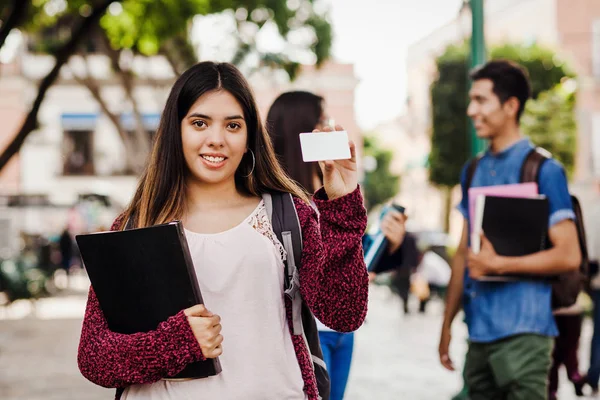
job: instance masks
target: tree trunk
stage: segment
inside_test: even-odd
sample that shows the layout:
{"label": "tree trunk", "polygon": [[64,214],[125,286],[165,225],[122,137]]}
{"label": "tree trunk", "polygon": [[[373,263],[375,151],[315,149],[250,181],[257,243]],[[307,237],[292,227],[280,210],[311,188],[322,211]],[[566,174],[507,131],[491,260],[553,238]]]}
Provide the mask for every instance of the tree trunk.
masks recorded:
{"label": "tree trunk", "polygon": [[135,165],[136,155],[136,149],[128,133],[123,128],[118,116],[110,110],[106,102],[102,96],[100,88],[96,81],[88,75],[86,78],[79,77],[74,74],[75,80],[83,86],[85,86],[93,97],[99,104],[103,113],[107,116],[119,134],[124,146],[126,155],[125,160],[125,173],[130,174],[138,174],[141,170],[140,166]]}
{"label": "tree trunk", "polygon": [[57,50],[55,54],[56,63],[51,71],[44,77],[39,86],[37,95],[25,120],[16,136],[0,156],[0,172],[17,152],[18,152],[28,135],[37,128],[38,123],[37,118],[40,108],[46,94],[49,89],[59,76],[59,72],[62,67],[75,52],[83,39],[89,35],[94,26],[98,24],[99,20],[109,6],[114,0],[105,0],[97,6],[89,16],[83,19],[79,25],[72,33],[69,41]]}
{"label": "tree trunk", "polygon": [[8,36],[13,29],[20,26],[23,22],[27,14],[28,9],[30,5],[30,0],[13,0],[12,8],[10,14],[6,20],[2,25],[0,31],[0,49],[2,48]]}
{"label": "tree trunk", "polygon": [[452,188],[444,186],[442,190],[443,190],[444,202],[444,232],[448,233],[450,230],[450,217],[452,209]]}
{"label": "tree trunk", "polygon": [[161,53],[165,56],[173,69],[174,73],[178,76],[198,62],[198,58],[195,50],[189,39],[186,35],[177,35],[165,41],[161,49]]}
{"label": "tree trunk", "polygon": [[120,65],[120,51],[113,49],[106,35],[102,32],[102,37],[105,50],[111,61],[111,64],[115,72],[119,77],[126,95],[132,107],[132,111],[135,122],[134,135],[137,146],[135,165],[141,162],[144,165],[150,152],[151,146],[151,138],[144,126],[143,118],[134,95],[134,87],[135,85],[133,73],[129,70],[123,70]]}

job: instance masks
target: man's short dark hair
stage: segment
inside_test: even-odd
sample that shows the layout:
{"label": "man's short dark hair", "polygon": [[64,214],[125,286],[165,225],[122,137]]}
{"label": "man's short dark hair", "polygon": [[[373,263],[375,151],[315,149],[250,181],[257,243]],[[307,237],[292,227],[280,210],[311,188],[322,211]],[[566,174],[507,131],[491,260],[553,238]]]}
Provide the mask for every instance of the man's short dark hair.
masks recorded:
{"label": "man's short dark hair", "polygon": [[516,116],[518,122],[525,108],[525,104],[531,96],[531,88],[528,73],[524,67],[514,62],[506,60],[493,60],[473,70],[470,74],[470,78],[474,81],[485,79],[490,79],[493,83],[493,91],[499,99],[502,105],[513,96],[519,100],[519,109]]}

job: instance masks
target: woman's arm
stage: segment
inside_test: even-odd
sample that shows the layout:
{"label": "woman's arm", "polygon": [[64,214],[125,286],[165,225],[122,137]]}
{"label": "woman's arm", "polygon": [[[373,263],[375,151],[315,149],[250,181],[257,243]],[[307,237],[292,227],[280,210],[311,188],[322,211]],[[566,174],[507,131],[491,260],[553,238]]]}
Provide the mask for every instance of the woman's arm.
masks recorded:
{"label": "woman's arm", "polygon": [[365,265],[361,239],[365,231],[367,218],[360,192],[358,187],[354,192],[334,200],[328,201],[323,190],[317,192],[314,199],[319,212],[320,222],[314,210],[299,199],[295,199],[302,230],[303,242],[303,250],[300,271],[300,291],[303,298],[319,320],[336,331],[345,332],[356,330],[362,325],[367,311],[368,289],[368,276]]}
{"label": "woman's arm", "polygon": [[78,364],[82,375],[92,382],[101,386],[117,388],[134,384],[153,383],[165,377],[177,374],[189,363],[204,359],[199,345],[189,325],[187,318],[182,311],[159,325],[156,330],[145,333],[121,334],[110,331],[93,289],[90,288],[78,353]]}
{"label": "woman's arm", "polygon": [[[151,383],[178,373],[189,363],[205,359],[183,311],[178,313],[159,325],[155,331],[127,335],[110,331],[93,289],[90,288],[83,324],[78,353],[78,364],[82,375],[92,382],[105,387],[123,387],[133,384]],[[117,230],[123,221],[121,216],[113,224],[111,230]]]}

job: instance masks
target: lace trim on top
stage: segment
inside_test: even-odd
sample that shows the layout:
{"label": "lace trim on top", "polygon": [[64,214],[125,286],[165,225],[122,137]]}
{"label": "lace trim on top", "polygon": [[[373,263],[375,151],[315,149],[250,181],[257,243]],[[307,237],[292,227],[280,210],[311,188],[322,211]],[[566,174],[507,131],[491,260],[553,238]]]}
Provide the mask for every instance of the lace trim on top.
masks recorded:
{"label": "lace trim on top", "polygon": [[255,212],[248,218],[248,222],[257,232],[266,237],[271,241],[278,251],[280,255],[282,261],[285,261],[287,257],[287,254],[282,244],[281,244],[273,230],[272,225],[269,218],[264,201],[261,201]]}

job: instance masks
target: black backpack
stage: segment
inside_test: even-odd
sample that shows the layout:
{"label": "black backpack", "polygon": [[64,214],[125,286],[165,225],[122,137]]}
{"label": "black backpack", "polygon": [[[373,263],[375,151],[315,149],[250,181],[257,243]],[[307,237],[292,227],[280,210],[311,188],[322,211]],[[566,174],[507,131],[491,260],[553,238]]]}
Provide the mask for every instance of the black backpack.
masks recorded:
{"label": "black backpack", "polygon": [[311,355],[318,388],[319,395],[322,400],[328,400],[330,395],[330,381],[320,344],[316,321],[310,309],[300,295],[299,271],[303,246],[302,241],[301,227],[292,195],[289,193],[273,192],[262,195],[274,232],[286,251],[287,255],[285,266],[284,290],[285,294],[292,302],[293,335],[302,335]]}
{"label": "black backpack", "polygon": [[[578,198],[571,194],[573,209],[576,217],[575,222],[578,235],[578,240],[582,258],[580,267],[578,270],[562,274],[552,278],[552,308],[555,309],[572,306],[575,303],[579,294],[585,286],[590,276],[589,262],[584,224],[582,210]],[[530,151],[522,165],[520,175],[520,182],[538,182],[540,168],[545,161],[552,158],[552,155],[544,149],[537,147]],[[472,179],[481,156],[472,159],[467,167],[466,178],[466,191],[470,187]],[[547,246],[551,246],[548,240]]]}

